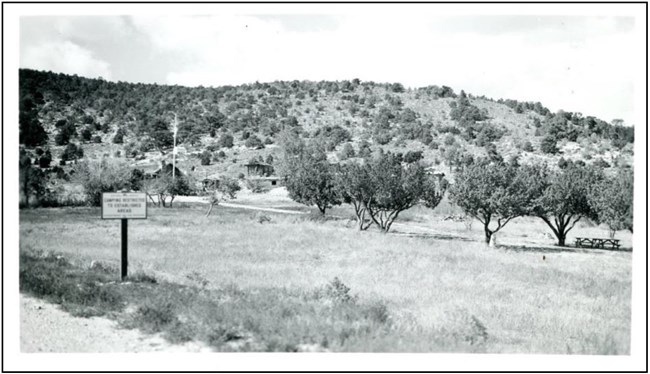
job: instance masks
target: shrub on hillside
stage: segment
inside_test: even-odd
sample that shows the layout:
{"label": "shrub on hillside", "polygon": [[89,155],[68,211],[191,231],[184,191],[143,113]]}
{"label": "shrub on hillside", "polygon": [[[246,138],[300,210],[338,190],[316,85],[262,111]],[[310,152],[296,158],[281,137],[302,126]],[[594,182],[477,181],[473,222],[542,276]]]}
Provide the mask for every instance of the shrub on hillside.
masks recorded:
{"label": "shrub on hillside", "polygon": [[116,144],[123,144],[124,142],[125,130],[121,128],[119,128],[116,133],[112,140],[113,143]]}
{"label": "shrub on hillside", "polygon": [[353,147],[350,143],[346,143],[338,154],[338,158],[341,160],[346,160],[352,157],[355,157],[355,151]]}
{"label": "shrub on hillside", "polygon": [[555,137],[548,135],[542,139],[540,146],[540,149],[543,153],[548,154],[557,154],[559,151]]}
{"label": "shrub on hillside", "polygon": [[234,139],[232,135],[227,133],[222,135],[219,139],[218,143],[217,143],[220,148],[232,148],[234,144]]}
{"label": "shrub on hillside", "polygon": [[265,147],[263,142],[255,135],[251,135],[253,136],[248,137],[245,142],[245,146],[249,148],[259,149],[263,149]]}
{"label": "shrub on hillside", "polygon": [[83,158],[84,153],[82,148],[73,143],[69,143],[66,147],[62,153],[60,157],[62,161],[68,161],[75,160]]}
{"label": "shrub on hillside", "polygon": [[528,152],[534,152],[534,149],[530,141],[525,141],[522,147],[522,150]]}
{"label": "shrub on hillside", "polygon": [[200,159],[201,165],[210,165],[211,158],[211,154],[207,149],[200,154]]}
{"label": "shrub on hillside", "polygon": [[48,148],[44,153],[39,159],[38,161],[39,163],[39,167],[43,168],[47,168],[49,167],[52,160],[52,156],[50,151]]}

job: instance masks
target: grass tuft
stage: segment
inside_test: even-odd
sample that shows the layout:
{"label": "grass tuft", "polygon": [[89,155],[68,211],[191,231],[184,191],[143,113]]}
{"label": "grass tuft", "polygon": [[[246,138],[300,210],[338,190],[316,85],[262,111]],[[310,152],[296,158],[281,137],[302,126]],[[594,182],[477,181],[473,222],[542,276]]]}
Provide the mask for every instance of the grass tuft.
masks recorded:
{"label": "grass tuft", "polygon": [[115,278],[102,272],[89,272],[74,266],[61,255],[53,254],[45,254],[41,252],[29,253],[21,251],[20,258],[19,282],[21,291],[40,297],[61,305],[66,310],[77,316],[100,316],[112,311],[120,311],[123,307],[123,297],[116,289],[114,284]]}

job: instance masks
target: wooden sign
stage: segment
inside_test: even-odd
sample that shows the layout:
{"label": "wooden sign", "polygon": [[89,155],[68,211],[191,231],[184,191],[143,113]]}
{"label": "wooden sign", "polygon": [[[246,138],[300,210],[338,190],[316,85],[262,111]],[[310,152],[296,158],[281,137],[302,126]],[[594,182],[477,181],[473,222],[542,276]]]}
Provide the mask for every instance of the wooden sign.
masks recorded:
{"label": "wooden sign", "polygon": [[102,193],[102,219],[147,219],[147,208],[146,193]]}
{"label": "wooden sign", "polygon": [[127,279],[128,269],[128,219],[147,219],[147,208],[146,193],[117,192],[119,193],[102,193],[102,219],[121,219],[121,277],[123,281]]}

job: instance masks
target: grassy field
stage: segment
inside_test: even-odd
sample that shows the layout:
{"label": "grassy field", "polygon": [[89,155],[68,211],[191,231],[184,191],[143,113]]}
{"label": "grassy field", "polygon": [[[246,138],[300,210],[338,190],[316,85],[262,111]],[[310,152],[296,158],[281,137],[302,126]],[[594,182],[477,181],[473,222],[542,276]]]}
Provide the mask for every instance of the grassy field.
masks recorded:
{"label": "grassy field", "polygon": [[[356,231],[346,219],[322,219],[313,215],[288,215],[265,213],[272,222],[259,224],[257,211],[218,207],[209,218],[204,217],[205,206],[179,203],[172,209],[149,208],[149,219],[129,221],[130,273],[151,275],[166,287],[186,287],[187,291],[141,291],[154,302],[186,293],[202,295],[191,313],[176,311],[182,315],[213,315],[206,310],[222,310],[218,324],[228,323],[260,345],[243,347],[215,344],[215,350],[294,350],[305,344],[338,351],[473,352],[534,353],[630,354],[631,235],[617,233],[627,251],[612,251],[552,247],[552,241],[541,236],[547,230],[541,221],[521,219],[511,222],[500,235],[501,248],[488,248],[482,243],[481,228],[477,222],[469,229],[461,223],[442,220],[423,208],[407,212],[393,234]],[[40,251],[59,253],[80,269],[88,269],[92,261],[119,267],[120,222],[100,220],[100,209],[86,208],[20,210],[20,249],[26,255]],[[606,230],[585,224],[571,231],[569,242],[576,236],[606,237]],[[342,305],[327,298],[314,297],[329,289],[338,289],[334,299],[349,296],[355,303]],[[223,300],[234,298],[248,306],[228,312]],[[306,210],[281,199],[275,204],[265,202],[265,206]],[[151,305],[138,305],[130,318],[145,314]],[[332,211],[338,216],[347,217],[351,213],[343,206]],[[210,341],[204,333],[193,333],[188,338]],[[149,330],[141,322],[129,326]],[[210,320],[204,320],[193,327],[210,325]],[[240,202],[254,203],[243,196]]]}

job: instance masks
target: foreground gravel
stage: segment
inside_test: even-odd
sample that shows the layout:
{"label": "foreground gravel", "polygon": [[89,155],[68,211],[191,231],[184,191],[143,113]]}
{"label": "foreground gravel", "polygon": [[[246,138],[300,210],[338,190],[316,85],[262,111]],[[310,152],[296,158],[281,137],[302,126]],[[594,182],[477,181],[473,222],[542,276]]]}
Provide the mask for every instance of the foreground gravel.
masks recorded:
{"label": "foreground gravel", "polygon": [[119,329],[115,321],[100,317],[84,318],[75,317],[61,310],[55,305],[33,297],[20,294],[20,309],[21,331],[20,335],[21,353],[44,352],[153,352],[157,351],[174,352],[210,352],[209,347],[193,342],[189,342],[182,345],[175,345],[171,344],[158,335],[146,335],[136,330]]}

